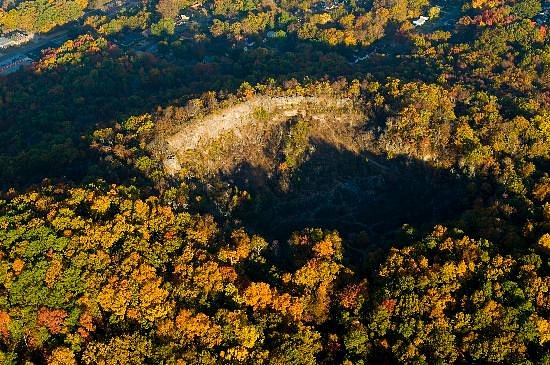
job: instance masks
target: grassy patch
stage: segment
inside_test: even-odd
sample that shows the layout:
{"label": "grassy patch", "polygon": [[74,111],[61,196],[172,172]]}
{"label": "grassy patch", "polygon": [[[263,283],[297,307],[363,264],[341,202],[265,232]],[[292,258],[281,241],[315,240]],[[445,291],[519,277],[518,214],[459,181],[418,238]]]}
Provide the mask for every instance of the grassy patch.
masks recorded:
{"label": "grassy patch", "polygon": [[283,151],[285,164],[288,168],[293,169],[300,163],[308,147],[310,126],[307,121],[300,119],[291,126],[287,135],[284,140],[284,147]]}
{"label": "grassy patch", "polygon": [[271,114],[268,110],[263,107],[255,107],[252,114],[254,119],[259,122],[267,122],[271,116]]}

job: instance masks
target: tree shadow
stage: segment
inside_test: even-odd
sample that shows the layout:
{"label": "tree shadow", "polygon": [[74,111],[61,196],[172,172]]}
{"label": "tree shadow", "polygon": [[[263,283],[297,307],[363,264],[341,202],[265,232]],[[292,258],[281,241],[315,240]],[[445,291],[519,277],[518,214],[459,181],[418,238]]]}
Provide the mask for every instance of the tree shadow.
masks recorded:
{"label": "tree shadow", "polygon": [[365,152],[359,154],[334,146],[322,141],[313,141],[314,152],[289,175],[283,176],[279,173],[271,173],[245,162],[218,179],[251,193],[251,200],[241,209],[234,213],[245,227],[268,238],[284,240],[293,232],[308,227],[333,229],[350,234],[364,232],[370,237],[380,239],[397,231],[405,224],[428,229],[434,225],[454,218],[471,204],[472,197],[467,188],[467,179],[445,170],[432,167],[425,162],[403,157],[390,159]]}
{"label": "tree shadow", "polygon": [[[80,62],[70,62],[40,73],[18,72],[0,80],[0,95],[2,103],[0,110],[0,164],[4,167],[0,173],[0,190],[12,187],[23,189],[46,178],[79,182],[99,172],[99,178],[110,179],[109,171],[97,168],[97,157],[89,148],[89,136],[94,129],[110,126],[131,116],[155,111],[159,107],[184,104],[190,99],[212,90],[223,93],[234,92],[242,82],[261,83],[273,78],[279,81],[327,78],[334,81],[341,77],[362,78],[370,72],[383,81],[388,74],[383,70],[391,69],[394,77],[417,78],[424,74],[427,78],[431,73],[421,67],[403,67],[403,61],[389,55],[378,54],[378,44],[368,48],[352,47],[331,47],[324,44],[289,37],[283,40],[272,40],[253,49],[246,51],[228,40],[218,39],[203,41],[188,40],[183,51],[176,51],[164,58],[142,52],[125,54],[115,47],[100,54],[87,56]],[[354,55],[372,51],[374,56],[363,62],[353,63]]]}

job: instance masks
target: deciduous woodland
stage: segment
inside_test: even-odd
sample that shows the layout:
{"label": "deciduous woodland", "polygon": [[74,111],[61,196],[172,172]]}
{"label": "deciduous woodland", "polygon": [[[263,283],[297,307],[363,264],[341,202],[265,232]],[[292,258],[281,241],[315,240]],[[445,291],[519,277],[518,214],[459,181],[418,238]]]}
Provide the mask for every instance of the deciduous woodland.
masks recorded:
{"label": "deciduous woodland", "polygon": [[[0,31],[32,31],[40,37],[67,33],[65,41],[42,48],[36,62],[0,79],[0,364],[263,364],[284,365],[343,364],[550,364],[550,2],[534,0],[341,0],[241,0],[78,1],[3,0],[0,12]],[[7,49],[0,59],[27,49]]]}

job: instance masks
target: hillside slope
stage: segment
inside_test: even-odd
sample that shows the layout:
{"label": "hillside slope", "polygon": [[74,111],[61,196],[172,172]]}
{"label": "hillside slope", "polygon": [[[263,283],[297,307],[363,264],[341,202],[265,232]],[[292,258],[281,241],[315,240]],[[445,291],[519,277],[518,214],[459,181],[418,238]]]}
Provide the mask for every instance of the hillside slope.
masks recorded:
{"label": "hillside slope", "polygon": [[[157,133],[151,147],[156,159],[163,160],[164,172],[191,185],[212,204],[206,210],[224,216],[233,216],[250,228],[271,236],[284,236],[303,226],[313,225],[350,232],[367,231],[373,233],[394,230],[404,223],[419,222],[419,212],[430,222],[451,216],[463,197],[459,192],[462,182],[446,174],[439,173],[422,163],[400,160],[389,160],[379,153],[372,129],[373,123],[363,111],[365,104],[362,100],[336,96],[268,96],[264,95],[224,107],[209,113],[200,113],[195,117],[180,123],[173,120],[169,132]],[[246,192],[248,198],[236,205],[230,201],[234,191]]]}

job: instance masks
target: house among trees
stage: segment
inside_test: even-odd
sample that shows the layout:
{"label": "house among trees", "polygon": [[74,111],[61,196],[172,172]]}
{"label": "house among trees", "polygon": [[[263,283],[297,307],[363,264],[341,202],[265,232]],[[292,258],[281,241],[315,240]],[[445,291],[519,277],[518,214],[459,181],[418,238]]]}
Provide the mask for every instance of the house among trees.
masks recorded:
{"label": "house among trees", "polygon": [[424,25],[427,20],[429,20],[429,17],[424,16],[420,16],[418,19],[413,21],[412,23],[416,26],[420,26]]}
{"label": "house among trees", "polygon": [[0,49],[2,49],[14,46],[18,46],[27,42],[33,39],[34,35],[33,33],[29,33],[19,30],[15,30],[4,34],[0,36]]}

